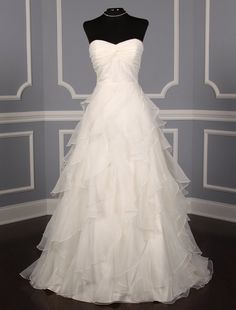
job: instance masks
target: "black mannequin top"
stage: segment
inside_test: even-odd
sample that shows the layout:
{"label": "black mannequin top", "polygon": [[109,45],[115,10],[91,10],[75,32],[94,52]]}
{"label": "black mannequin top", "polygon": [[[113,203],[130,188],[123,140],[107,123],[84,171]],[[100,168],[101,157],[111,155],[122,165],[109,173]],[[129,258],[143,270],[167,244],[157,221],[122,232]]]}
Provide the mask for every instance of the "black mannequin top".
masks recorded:
{"label": "black mannequin top", "polygon": [[146,30],[149,24],[148,20],[136,17],[130,15],[122,8],[108,8],[103,14],[94,19],[87,21],[83,22],[83,27],[87,36],[89,43],[97,39],[107,41],[115,44],[129,39],[136,38],[142,41],[146,32]]}

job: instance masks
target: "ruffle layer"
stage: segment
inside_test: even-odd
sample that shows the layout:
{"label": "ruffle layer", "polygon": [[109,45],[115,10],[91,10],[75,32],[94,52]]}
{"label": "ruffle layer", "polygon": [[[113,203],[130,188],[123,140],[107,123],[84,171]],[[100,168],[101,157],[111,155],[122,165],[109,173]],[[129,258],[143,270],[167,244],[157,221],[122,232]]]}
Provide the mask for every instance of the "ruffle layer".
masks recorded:
{"label": "ruffle layer", "polygon": [[[133,303],[153,301],[159,301],[165,303],[174,303],[178,298],[187,297],[191,288],[201,288],[210,281],[213,271],[212,261],[200,255],[201,251],[188,252],[185,247],[179,246],[175,239],[165,242],[171,236],[165,230],[164,224],[171,225],[164,221],[160,232],[153,237],[145,238],[143,232],[137,228],[132,218],[127,219],[122,229],[118,229],[117,220],[109,218],[108,227],[105,220],[91,219],[81,232],[76,233],[73,237],[61,243],[53,242],[48,250],[43,251],[40,258],[19,274],[23,277],[30,280],[31,285],[37,289],[49,289],[60,295],[82,301],[107,304],[115,302],[129,302]],[[186,232],[186,225],[177,233],[180,240]]]}
{"label": "ruffle layer", "polygon": [[[106,110],[110,117],[92,118],[95,114],[92,96],[81,102],[85,113],[82,120],[76,127],[67,145],[71,147],[64,159],[64,165],[59,179],[51,194],[59,197],[58,204],[37,247],[42,251],[40,258],[19,274],[28,280],[35,288],[44,289],[48,288],[60,295],[78,300],[104,304],[116,302],[134,302],[159,301],[165,303],[173,303],[178,298],[188,296],[191,287],[200,288],[210,281],[213,273],[212,261],[204,257],[193,236],[188,223],[190,219],[187,214],[188,204],[185,196],[188,192],[186,188],[190,181],[170,152],[171,146],[161,130],[166,123],[159,118],[159,109],[141,90],[138,97],[133,102],[140,105],[134,110],[131,101],[130,106],[120,106]],[[121,102],[129,102],[122,93]],[[129,115],[130,123],[124,118]],[[112,96],[106,103],[110,103]],[[119,109],[119,114],[115,113]]]}

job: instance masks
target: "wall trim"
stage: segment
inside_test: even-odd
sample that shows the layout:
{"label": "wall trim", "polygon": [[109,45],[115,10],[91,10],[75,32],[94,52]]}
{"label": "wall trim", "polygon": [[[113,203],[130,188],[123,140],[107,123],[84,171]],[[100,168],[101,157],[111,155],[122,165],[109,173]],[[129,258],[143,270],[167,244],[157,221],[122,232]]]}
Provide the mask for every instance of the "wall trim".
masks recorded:
{"label": "wall trim", "polygon": [[172,154],[174,159],[177,161],[178,161],[178,128],[163,128],[163,133],[170,134],[170,132],[173,136],[173,144],[172,146],[173,150],[173,154]]}
{"label": "wall trim", "polygon": [[[17,222],[25,220],[42,216],[51,215],[55,209],[57,204],[57,199],[53,198],[47,198],[49,199],[44,199],[27,202],[11,205],[0,207],[0,225]],[[187,197],[189,208],[188,213],[202,216],[236,223],[236,205],[229,204],[221,202],[213,201],[190,197]]]}
{"label": "wall trim", "polygon": [[[62,111],[34,111],[16,112],[12,112],[0,113],[0,124],[21,123],[33,122],[52,121],[78,121],[82,119],[84,113],[83,110],[76,110],[66,111],[60,110]],[[180,109],[176,110],[170,109],[160,109],[160,118],[167,120],[177,120],[181,121],[188,120],[213,121],[236,122],[236,111],[206,110],[202,110]]]}
{"label": "wall trim", "polygon": [[22,192],[31,190],[35,189],[34,170],[34,148],[33,131],[18,131],[16,132],[8,132],[0,133],[0,139],[5,138],[17,137],[28,136],[29,140],[29,149],[28,147],[29,152],[29,156],[30,174],[30,184],[26,186],[23,186],[12,188],[1,190],[0,191],[0,195],[5,194],[11,194],[17,192]]}
{"label": "wall trim", "polygon": [[190,206],[189,213],[211,218],[227,221],[236,223],[236,205],[220,202],[191,197],[190,200]]}
{"label": "wall trim", "polygon": [[75,89],[68,83],[63,80],[63,64],[62,37],[62,11],[61,0],[57,0],[56,4],[57,14],[57,53],[58,81],[58,85],[64,87],[68,90],[70,94],[72,99],[81,99],[85,98],[89,96],[88,94],[80,94],[76,93]]}
{"label": "wall trim", "polygon": [[25,0],[25,8],[26,28],[26,45],[27,65],[27,79],[19,88],[16,95],[1,95],[0,97],[0,101],[4,101],[19,100],[21,99],[21,96],[25,88],[26,88],[32,85],[32,73],[31,54],[31,27],[30,8],[30,0]]}
{"label": "wall trim", "polygon": [[[62,168],[63,166],[63,162],[65,155],[64,148],[65,150],[65,135],[70,134],[71,134],[75,131],[72,129],[59,129],[59,135],[58,133],[59,139],[59,172],[61,173]],[[176,161],[178,161],[178,128],[163,128],[163,132],[168,134],[172,134],[173,136],[173,156]]]}
{"label": "wall trim", "polygon": [[38,200],[14,204],[2,207],[0,207],[0,225],[2,225],[17,222],[24,220],[42,216],[49,214],[49,212],[47,209],[47,199],[40,199],[42,200]]}
{"label": "wall trim", "polygon": [[215,82],[211,81],[209,75],[209,58],[210,50],[209,52],[210,38],[210,0],[206,0],[205,5],[205,80],[205,84],[211,86],[215,93],[216,98],[235,99],[236,99],[236,93],[221,93],[218,87]]}
{"label": "wall trim", "polygon": [[213,129],[204,129],[204,137],[203,141],[204,145],[203,150],[203,188],[205,188],[219,191],[236,193],[236,188],[234,188],[222,186],[217,185],[209,184],[207,180],[208,168],[208,136],[211,135],[218,135],[231,136],[235,136],[236,138],[236,131],[217,130]]}
{"label": "wall trim", "polygon": [[179,39],[179,0],[174,0],[174,49],[173,53],[174,59],[174,66],[173,70],[174,72],[174,76],[173,80],[169,82],[165,85],[161,91],[161,93],[147,93],[148,98],[165,98],[166,96],[167,91],[172,87],[176,85],[179,85]]}
{"label": "wall trim", "polygon": [[65,149],[65,135],[67,134],[71,134],[75,131],[72,129],[59,129],[59,173],[61,174],[62,169],[63,165],[63,161],[65,156],[64,147]]}

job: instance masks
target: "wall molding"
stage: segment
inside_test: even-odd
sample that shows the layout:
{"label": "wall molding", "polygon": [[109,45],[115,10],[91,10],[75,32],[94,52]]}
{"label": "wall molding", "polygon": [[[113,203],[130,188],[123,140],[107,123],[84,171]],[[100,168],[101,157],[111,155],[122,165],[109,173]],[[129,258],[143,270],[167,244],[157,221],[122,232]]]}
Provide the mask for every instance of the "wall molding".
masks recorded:
{"label": "wall molding", "polygon": [[[65,156],[64,150],[65,148],[65,135],[67,134],[71,134],[75,131],[72,129],[59,129],[59,170],[61,173],[61,169],[63,165],[63,160]],[[163,132],[169,134],[170,132],[173,136],[173,156],[178,162],[178,128],[163,128]]]}
{"label": "wall molding", "polygon": [[28,136],[29,140],[29,156],[30,162],[29,160],[30,170],[30,184],[27,186],[23,186],[12,188],[1,190],[0,191],[0,195],[5,194],[11,194],[17,192],[22,192],[31,190],[35,189],[34,172],[34,148],[33,143],[34,145],[33,138],[33,131],[20,131],[16,132],[12,132],[0,133],[0,139],[3,138],[20,137],[24,136]]}
{"label": "wall molding", "polygon": [[236,131],[215,130],[213,130],[215,129],[204,129],[204,139],[203,144],[204,142],[203,155],[203,188],[205,188],[219,191],[236,193],[236,188],[227,187],[214,185],[208,183],[207,179],[208,169],[208,136],[211,135],[216,135],[235,136],[236,138]]}
{"label": "wall molding", "polygon": [[178,128],[163,128],[163,132],[169,134],[170,132],[173,136],[173,146],[172,144],[173,152],[173,157],[177,162],[178,160]]}
{"label": "wall molding", "polygon": [[63,80],[63,61],[62,42],[62,9],[61,0],[57,0],[56,4],[57,10],[57,57],[58,85],[64,87],[68,90],[70,94],[72,99],[83,99],[89,96],[89,94],[80,94],[76,93],[75,89],[68,83]]}
{"label": "wall molding", "polygon": [[26,202],[0,207],[0,225],[1,225],[18,222],[24,220],[31,219],[37,217],[44,216],[48,214],[49,214],[49,210],[47,210],[47,200],[49,199],[41,199],[43,200],[38,200]]}
{"label": "wall molding", "polygon": [[161,93],[147,93],[146,95],[150,98],[165,98],[166,96],[167,91],[172,87],[176,85],[179,85],[179,39],[179,0],[174,0],[174,49],[173,53],[174,57],[174,69],[173,67],[174,72],[174,76],[173,80],[169,82],[165,85],[161,91]]}
{"label": "wall molding", "polygon": [[[83,110],[78,110],[64,111],[36,111],[16,112],[12,112],[0,113],[0,124],[21,123],[35,122],[54,121],[78,121],[82,119],[84,113]],[[202,110],[180,109],[176,110],[170,109],[160,109],[160,118],[167,120],[176,120],[180,121],[189,120],[214,121],[232,122],[236,122],[236,111],[206,110]]]}
{"label": "wall molding", "polygon": [[[11,205],[0,207],[0,225],[8,224],[42,216],[52,215],[57,205],[58,199],[52,198],[45,199],[32,201]],[[202,216],[214,219],[217,219],[236,223],[236,205],[213,201],[200,199],[199,198],[187,197],[188,204],[189,208],[188,213]]]}
{"label": "wall molding", "polygon": [[210,81],[209,72],[209,56],[210,50],[209,52],[210,40],[210,0],[206,0],[205,5],[205,81],[204,81],[206,85],[208,85],[212,87],[215,93],[216,98],[235,99],[236,99],[236,93],[221,93],[216,83],[211,80]]}
{"label": "wall molding", "polygon": [[63,160],[65,156],[64,150],[65,146],[65,135],[67,134],[71,134],[75,131],[72,129],[59,129],[59,171],[61,174],[61,170],[63,165]]}
{"label": "wall molding", "polygon": [[[57,51],[58,81],[58,85],[64,87],[68,90],[70,94],[72,99],[79,99],[86,98],[89,94],[78,94],[75,90],[72,85],[67,82],[63,81],[63,68],[62,33],[62,0],[57,0]],[[174,0],[174,53],[173,51],[174,59],[174,66],[173,70],[174,72],[174,76],[173,80],[167,83],[163,88],[160,93],[148,93],[147,95],[151,98],[165,98],[168,90],[172,87],[179,84],[179,0]]]}
{"label": "wall molding", "polygon": [[32,73],[31,54],[31,27],[30,8],[30,0],[25,0],[25,8],[26,28],[26,45],[27,65],[27,79],[19,88],[16,95],[1,95],[0,97],[0,101],[20,100],[24,89],[32,85]]}
{"label": "wall molding", "polygon": [[199,198],[192,198],[191,196],[190,200],[190,204],[189,213],[206,217],[222,220],[236,223],[236,205],[229,204],[221,202],[214,201],[201,199]]}

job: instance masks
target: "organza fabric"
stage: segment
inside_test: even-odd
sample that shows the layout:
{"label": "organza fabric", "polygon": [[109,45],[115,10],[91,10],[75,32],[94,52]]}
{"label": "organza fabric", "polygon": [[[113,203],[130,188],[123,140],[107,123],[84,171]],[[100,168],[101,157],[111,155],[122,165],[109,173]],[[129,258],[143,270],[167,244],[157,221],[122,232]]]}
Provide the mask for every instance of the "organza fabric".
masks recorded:
{"label": "organza fabric", "polygon": [[170,152],[171,146],[161,130],[166,124],[159,116],[159,109],[144,93],[138,81],[138,74],[144,49],[143,42],[134,38],[115,44],[101,40],[94,40],[89,46],[89,53],[93,67],[97,76],[97,83],[91,95],[81,102],[84,112],[83,118],[77,125],[67,145],[71,147],[64,159],[64,163],[59,179],[51,192],[52,196],[58,198],[57,205],[37,247],[42,252],[40,257],[19,274],[28,279],[33,287],[39,289],[49,289],[60,295],[82,301],[100,304],[109,304],[115,302],[126,302],[135,303],[151,301],[158,301],[164,303],[174,303],[179,297],[187,297],[191,288],[201,288],[209,282],[213,273],[213,262],[204,256],[196,243],[189,226],[187,190],[190,180]]}

